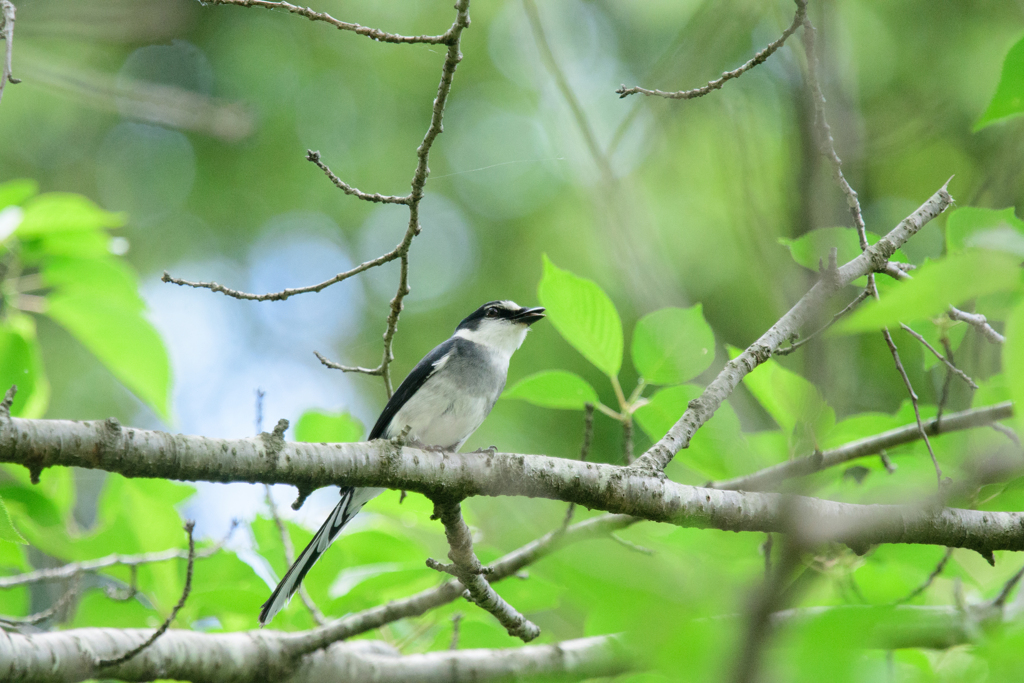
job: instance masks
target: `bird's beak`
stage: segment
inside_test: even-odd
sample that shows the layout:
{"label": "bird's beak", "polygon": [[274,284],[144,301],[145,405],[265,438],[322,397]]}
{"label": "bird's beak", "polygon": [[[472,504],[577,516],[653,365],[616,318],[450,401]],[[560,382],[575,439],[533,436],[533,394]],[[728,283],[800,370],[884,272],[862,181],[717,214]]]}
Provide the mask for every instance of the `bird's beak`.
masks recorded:
{"label": "bird's beak", "polygon": [[516,322],[531,325],[535,322],[545,317],[544,314],[545,308],[541,307],[537,307],[533,308],[521,308],[512,319]]}

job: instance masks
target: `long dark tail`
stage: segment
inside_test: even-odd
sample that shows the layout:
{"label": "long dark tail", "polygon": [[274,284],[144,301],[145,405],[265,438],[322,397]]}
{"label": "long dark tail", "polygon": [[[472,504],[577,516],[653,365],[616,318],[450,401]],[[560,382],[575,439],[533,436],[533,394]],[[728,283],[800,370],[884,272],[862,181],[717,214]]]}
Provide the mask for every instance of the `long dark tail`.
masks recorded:
{"label": "long dark tail", "polygon": [[287,605],[308,572],[335,539],[342,529],[361,509],[366,502],[380,493],[383,489],[345,487],[340,490],[341,500],[307,546],[288,570],[267,601],[263,604],[259,617],[261,627],[269,623],[280,610]]}

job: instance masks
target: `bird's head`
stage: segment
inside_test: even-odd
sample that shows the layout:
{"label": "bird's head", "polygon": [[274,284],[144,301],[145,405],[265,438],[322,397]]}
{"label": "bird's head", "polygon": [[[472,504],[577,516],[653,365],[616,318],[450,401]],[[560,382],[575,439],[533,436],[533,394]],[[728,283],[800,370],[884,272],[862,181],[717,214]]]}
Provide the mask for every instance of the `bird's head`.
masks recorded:
{"label": "bird's head", "polygon": [[522,307],[512,301],[490,301],[480,307],[462,321],[457,328],[454,335],[485,346],[504,354],[510,355],[522,344],[531,325],[544,317],[544,307],[527,308]]}

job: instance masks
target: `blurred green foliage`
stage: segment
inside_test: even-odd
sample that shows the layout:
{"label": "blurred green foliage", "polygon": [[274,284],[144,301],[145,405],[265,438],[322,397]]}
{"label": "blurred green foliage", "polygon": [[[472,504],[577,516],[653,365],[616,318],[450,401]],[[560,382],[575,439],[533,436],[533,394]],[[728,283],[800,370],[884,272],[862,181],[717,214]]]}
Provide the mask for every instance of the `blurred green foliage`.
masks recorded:
{"label": "blurred green foliage", "polygon": [[[595,419],[593,460],[622,462],[622,421],[635,418],[638,451],[662,436],[730,355],[759,336],[815,281],[818,262],[837,246],[841,262],[859,251],[847,209],[814,142],[797,38],[763,65],[712,95],[689,103],[614,96],[619,82],[671,90],[696,86],[747,59],[791,21],[792,2],[560,0],[540,4],[539,15],[555,57],[587,120],[576,119],[539,53],[520,1],[475,3],[442,136],[431,157],[422,228],[411,252],[411,288],[395,344],[399,377],[483,300],[538,298],[550,313],[515,357],[505,398],[469,445],[577,458],[582,428],[577,411],[590,401],[609,408]],[[341,195],[303,157],[316,148],[337,174],[366,192],[403,193],[429,116],[442,58],[434,47],[383,45],[279,12],[203,6],[190,0],[23,0],[19,4],[14,69],[24,83],[7,88],[0,110],[0,226],[4,232],[0,382],[19,385],[15,415],[168,424],[196,394],[172,395],[169,362],[138,291],[153,299],[163,269],[235,278],[227,286],[257,286],[253,244],[277,230],[329,225],[329,242],[354,263],[392,247],[404,230],[402,207],[376,207]],[[686,484],[731,477],[913,422],[913,411],[877,327],[904,321],[954,358],[981,386],[973,395],[953,378],[945,410],[1024,400],[1024,300],[1020,276],[1024,223],[1015,215],[1024,202],[1021,9],[1012,2],[810,3],[820,33],[829,114],[839,153],[865,208],[871,240],[890,229],[950,177],[960,207],[926,226],[896,257],[918,266],[911,284],[879,277],[882,302],[866,305],[838,331],[757,369],[697,434],[666,472]],[[621,632],[654,670],[621,680],[720,680],[729,675],[743,632],[742,616],[765,568],[763,537],[643,523],[619,534],[653,555],[607,539],[570,546],[500,584],[497,591],[543,628],[542,641]],[[872,638],[887,630],[921,631],[892,607],[928,580],[944,554],[940,547],[881,546],[861,555],[830,546],[804,559],[792,607],[838,607],[782,630],[767,654],[767,678],[775,680],[1013,681],[1019,679],[1020,620],[971,632],[973,643],[944,648],[876,649]],[[0,554],[0,572],[9,575],[56,563],[187,547],[179,513],[195,489],[185,484],[106,477],[96,492],[76,472],[48,469],[36,486],[21,468],[0,470]],[[441,581],[422,561],[448,552],[428,500],[391,491],[374,501],[305,580],[312,599],[335,617],[405,596]],[[211,630],[252,629],[259,606],[286,567],[278,528],[263,512],[248,525],[250,541],[197,560],[192,593],[175,626]],[[186,561],[178,559],[88,574],[73,608],[43,626],[156,626],[181,596]],[[890,449],[891,475],[877,457],[806,477],[800,487],[826,498],[864,503],[907,501],[934,494],[934,470],[922,442]],[[1024,478],[979,483],[978,462],[1021,452],[1003,433],[983,428],[934,438],[935,455],[954,482],[974,482],[956,503],[985,510],[1024,510]],[[341,285],[359,311],[317,310],[312,327],[331,329],[330,352],[349,363],[374,364],[397,272],[393,265]],[[561,524],[566,506],[551,501],[478,499],[464,506],[485,563]],[[517,647],[491,616],[463,602],[369,633],[412,653],[449,647],[452,614],[462,613],[459,647]],[[996,597],[1021,560],[998,552],[994,569],[975,553],[958,550],[911,607],[982,603]],[[385,398],[376,377],[357,377],[345,405],[297,405],[295,439],[356,441]],[[452,19],[449,4],[416,0],[390,3],[323,1],[313,8],[359,23],[406,34],[441,33]],[[911,337],[893,331],[926,418],[937,415],[945,369]],[[66,583],[0,590],[0,615],[21,616],[42,611],[72,587]],[[947,304],[966,301],[1008,336],[1002,350],[941,315]],[[226,337],[202,337],[187,323],[159,326],[161,334],[201,339],[191,356],[211,356]],[[297,600],[273,622],[280,629],[309,629],[311,616]],[[273,353],[309,362],[304,329]],[[188,291],[198,329],[211,292]],[[250,377],[239,372],[205,388],[213,396]],[[268,309],[230,301],[247,325]],[[312,533],[288,520],[291,542],[302,548]],[[316,280],[300,266],[283,287]],[[342,382],[323,369],[319,383]],[[346,312],[344,330],[327,325]]]}

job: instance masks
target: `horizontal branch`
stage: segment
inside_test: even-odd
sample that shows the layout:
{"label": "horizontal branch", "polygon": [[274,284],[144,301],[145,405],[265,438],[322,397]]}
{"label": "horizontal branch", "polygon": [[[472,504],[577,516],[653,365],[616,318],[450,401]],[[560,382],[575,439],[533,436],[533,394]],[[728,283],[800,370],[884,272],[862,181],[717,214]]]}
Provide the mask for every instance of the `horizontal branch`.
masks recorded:
{"label": "horizontal branch", "polygon": [[390,262],[400,257],[403,253],[402,248],[397,248],[374,259],[362,263],[347,271],[342,272],[329,279],[314,285],[295,288],[287,288],[281,291],[263,294],[254,294],[232,289],[215,282],[189,281],[173,277],[165,270],[161,279],[165,283],[171,283],[188,287],[209,289],[240,300],[264,301],[283,301],[293,296],[306,293],[316,293],[328,287],[374,267]]}
{"label": "horizontal branch", "polygon": [[[919,440],[922,433],[915,421],[910,424],[809,456],[783,462],[750,474],[723,481],[709,483],[708,487],[725,490],[762,491],[775,489],[783,480],[808,475],[859,458],[877,454],[886,449]],[[991,406],[959,412],[922,421],[925,434],[935,435],[989,425],[1013,415],[1013,403],[1008,401]]]}
{"label": "horizontal branch", "polygon": [[783,532],[792,530],[784,507],[799,506],[802,518],[817,525],[811,537],[857,545],[884,543],[918,543],[970,548],[989,555],[992,550],[1024,550],[1024,513],[994,512],[954,509],[928,509],[915,505],[859,505],[769,493],[742,493],[682,485],[647,470],[542,456],[507,453],[443,453],[398,446],[384,439],[366,443],[289,443],[269,434],[234,440],[170,434],[120,426],[116,421],[82,422],[12,418],[0,421],[0,461],[24,465],[36,479],[43,468],[56,465],[101,469],[127,476],[222,482],[287,483],[306,491],[331,484],[380,487],[418,492],[430,497],[527,496],[572,502],[595,509],[684,526],[738,531]]}
{"label": "horizontal branch", "polygon": [[736,78],[764,62],[785,43],[788,38],[796,31],[803,22],[806,12],[806,0],[795,0],[797,8],[793,21],[780,37],[768,45],[747,62],[734,70],[725,72],[718,79],[710,81],[705,85],[694,89],[683,91],[667,92],[655,89],[646,89],[639,86],[628,88],[623,85],[615,91],[622,98],[639,93],[648,96],[658,96],[669,99],[680,99],[684,100],[698,98],[720,88],[729,80]]}
{"label": "horizontal branch", "polygon": [[820,280],[785,314],[766,332],[738,356],[726,363],[725,367],[697,399],[690,402],[686,411],[664,437],[655,444],[633,464],[633,468],[660,472],[682,448],[687,447],[695,431],[708,420],[748,373],[772,356],[785,341],[795,338],[805,322],[815,316],[834,294],[860,277],[882,270],[894,252],[925,225],[951,205],[953,201],[945,185],[920,207],[880,240],[852,260],[840,267],[831,267],[824,272]]}
{"label": "horizontal branch", "polygon": [[[287,682],[339,680],[405,683],[416,679],[448,682],[506,680],[545,675],[578,678],[616,675],[634,667],[613,638],[602,636],[506,650],[454,650],[402,656],[392,647],[376,640],[339,643],[296,660],[281,644],[288,634],[268,630],[232,633],[204,633],[187,630],[171,630],[132,660],[102,669],[102,677],[128,681],[147,681],[157,679],[176,679],[202,683],[277,681]],[[0,679],[10,683],[90,680],[100,674],[93,664],[96,657],[107,657],[146,641],[154,631],[150,629],[85,628],[27,636],[0,631]]]}
{"label": "horizontal branch", "polygon": [[400,44],[448,44],[452,39],[450,29],[443,34],[431,36],[426,35],[414,36],[406,36],[385,32],[377,29],[339,20],[324,12],[317,12],[308,7],[304,7],[281,1],[259,0],[204,0],[205,4],[218,5],[233,5],[245,7],[255,7],[269,9],[282,9],[294,14],[302,16],[312,21],[323,22],[333,26],[338,29],[354,32],[380,42]]}

